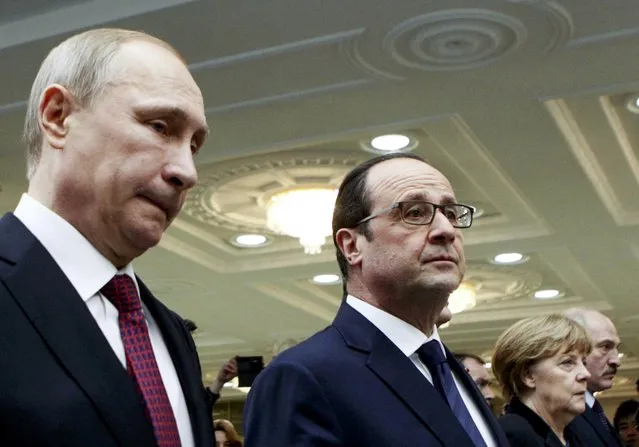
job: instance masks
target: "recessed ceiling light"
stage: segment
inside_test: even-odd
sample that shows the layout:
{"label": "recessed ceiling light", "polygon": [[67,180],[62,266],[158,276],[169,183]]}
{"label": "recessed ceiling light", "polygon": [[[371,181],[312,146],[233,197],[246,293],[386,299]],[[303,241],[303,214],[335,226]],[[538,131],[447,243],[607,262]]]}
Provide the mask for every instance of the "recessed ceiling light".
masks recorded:
{"label": "recessed ceiling light", "polygon": [[233,239],[233,243],[238,246],[243,247],[257,247],[265,245],[268,241],[268,238],[266,236],[259,234],[243,234],[237,236]]}
{"label": "recessed ceiling light", "polygon": [[382,151],[397,151],[405,148],[409,146],[411,141],[409,137],[405,135],[399,134],[389,134],[376,137],[371,140],[371,146],[375,149]]}
{"label": "recessed ceiling light", "polygon": [[628,94],[626,101],[626,107],[630,112],[635,114],[639,114],[639,95],[638,93],[634,93],[629,95]]}
{"label": "recessed ceiling light", "polygon": [[319,274],[312,277],[312,282],[319,285],[327,285],[340,284],[341,280],[340,276],[336,274]]}
{"label": "recessed ceiling light", "polygon": [[371,146],[375,149],[382,151],[398,151],[404,149],[410,145],[410,138],[405,135],[399,134],[389,134],[387,135],[383,135],[376,137],[371,140]]}
{"label": "recessed ceiling light", "polygon": [[508,253],[502,253],[497,255],[493,258],[493,262],[497,264],[517,264],[525,262],[527,259],[523,254],[516,252],[510,252]]}
{"label": "recessed ceiling light", "polygon": [[623,358],[625,354],[623,353],[619,353],[618,356],[619,358]]}
{"label": "recessed ceiling light", "polygon": [[556,298],[560,296],[560,291],[555,289],[542,289],[544,290],[539,290],[534,293],[534,297],[538,299],[552,299]]}
{"label": "recessed ceiling light", "polygon": [[492,363],[490,362],[486,362],[484,365],[485,368],[490,369],[492,367]]}

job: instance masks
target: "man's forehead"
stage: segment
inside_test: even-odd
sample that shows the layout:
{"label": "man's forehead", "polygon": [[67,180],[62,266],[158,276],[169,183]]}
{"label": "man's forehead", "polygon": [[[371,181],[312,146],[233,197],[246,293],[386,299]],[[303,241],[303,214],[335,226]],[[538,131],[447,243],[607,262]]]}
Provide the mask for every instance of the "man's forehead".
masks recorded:
{"label": "man's forehead", "polygon": [[454,197],[452,186],[446,177],[439,171],[433,167],[419,160],[408,158],[395,158],[379,163],[371,168],[367,177],[367,189],[372,191],[377,190],[381,192],[387,191],[393,193],[404,190],[413,189],[421,189],[424,193],[430,192]]}

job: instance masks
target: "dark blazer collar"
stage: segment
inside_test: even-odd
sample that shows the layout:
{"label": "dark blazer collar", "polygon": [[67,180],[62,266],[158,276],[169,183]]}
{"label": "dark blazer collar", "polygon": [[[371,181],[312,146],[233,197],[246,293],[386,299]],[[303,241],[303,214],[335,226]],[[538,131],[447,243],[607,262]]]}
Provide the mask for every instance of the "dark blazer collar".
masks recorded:
{"label": "dark blazer collar", "polygon": [[[361,314],[343,300],[333,324],[342,336],[346,345],[351,349],[369,354],[366,365],[377,377],[385,383],[443,444],[459,447],[472,447],[473,443],[466,434],[447,404],[431,384],[414,366],[411,362],[389,339]],[[491,414],[485,414],[500,447],[507,447],[508,443]],[[465,370],[457,362],[456,374],[467,376]],[[481,398],[480,405],[486,406],[485,401]],[[449,359],[453,356],[447,351]]]}
{"label": "dark blazer collar", "polygon": [[524,404],[518,399],[513,399],[507,406],[506,414],[516,414],[524,418],[529,423],[536,434],[542,438],[547,446],[565,447],[549,426],[538,414]]}
{"label": "dark blazer collar", "polygon": [[155,445],[153,432],[132,382],[111,348],[85,304],[49,254],[39,242],[14,215],[8,213],[0,221],[0,257],[14,265],[0,272],[0,278],[17,304],[22,310],[51,352],[92,402],[115,438],[123,445]]}
{"label": "dark blazer collar", "polygon": [[582,415],[583,419],[587,422],[606,445],[610,447],[621,447],[621,441],[617,436],[613,427],[609,424],[610,431],[605,431],[605,427],[601,424],[603,423],[593,409],[586,405],[586,409]]}

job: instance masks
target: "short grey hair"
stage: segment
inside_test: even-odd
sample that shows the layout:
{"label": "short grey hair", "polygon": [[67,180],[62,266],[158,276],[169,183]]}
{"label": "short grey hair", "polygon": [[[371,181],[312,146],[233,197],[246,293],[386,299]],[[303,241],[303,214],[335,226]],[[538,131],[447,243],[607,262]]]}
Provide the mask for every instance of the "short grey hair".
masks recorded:
{"label": "short grey hair", "polygon": [[30,180],[35,172],[41,156],[43,136],[39,120],[39,109],[44,91],[52,84],[58,84],[69,90],[74,96],[80,106],[89,106],[115,79],[114,68],[116,68],[115,60],[119,49],[124,43],[132,41],[146,41],[157,45],[170,51],[183,61],[182,56],[169,44],[146,33],[123,29],[104,28],[91,30],[72,36],[51,50],[41,65],[32,86],[27,106],[23,137],[26,147],[27,169],[27,178]]}

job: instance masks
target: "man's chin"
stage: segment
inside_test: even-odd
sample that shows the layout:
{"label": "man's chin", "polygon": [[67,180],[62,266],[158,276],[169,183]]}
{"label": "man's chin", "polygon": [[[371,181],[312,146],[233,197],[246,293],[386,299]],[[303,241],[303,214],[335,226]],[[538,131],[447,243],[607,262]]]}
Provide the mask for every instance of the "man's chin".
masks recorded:
{"label": "man's chin", "polygon": [[158,224],[149,226],[133,228],[132,231],[129,231],[126,238],[130,244],[132,249],[142,254],[149,249],[158,245],[164,233],[164,227]]}

